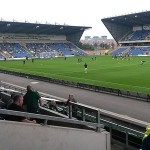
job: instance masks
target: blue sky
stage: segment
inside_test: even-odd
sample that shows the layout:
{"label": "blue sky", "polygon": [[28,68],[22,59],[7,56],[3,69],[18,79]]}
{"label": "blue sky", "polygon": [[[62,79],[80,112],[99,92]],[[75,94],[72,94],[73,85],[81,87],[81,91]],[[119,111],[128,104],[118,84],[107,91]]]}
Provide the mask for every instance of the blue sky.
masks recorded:
{"label": "blue sky", "polygon": [[94,0],[1,0],[0,17],[4,19],[5,20],[11,20],[15,19],[17,21],[22,21],[24,22],[26,20],[30,22],[35,22],[37,21],[41,23],[46,23],[46,21],[49,23],[53,24],[56,22],[60,24],[77,25],[87,26],[91,26],[93,28],[92,29],[85,32],[83,36],[88,35],[92,36],[96,35],[99,36],[106,35],[110,38],[112,37],[111,36],[101,21],[102,18],[107,17],[125,14],[138,12],[142,11],[149,10],[149,0]]}

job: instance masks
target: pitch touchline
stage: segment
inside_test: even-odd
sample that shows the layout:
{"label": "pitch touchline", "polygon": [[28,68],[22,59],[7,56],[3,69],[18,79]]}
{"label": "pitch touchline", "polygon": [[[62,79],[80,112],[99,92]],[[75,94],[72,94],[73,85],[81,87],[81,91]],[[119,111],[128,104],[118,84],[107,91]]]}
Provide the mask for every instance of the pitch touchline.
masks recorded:
{"label": "pitch touchline", "polygon": [[102,83],[109,83],[117,85],[121,85],[126,86],[135,87],[147,89],[150,89],[150,88],[145,87],[137,86],[130,85],[117,83],[113,82],[102,81],[98,80],[88,79],[81,78],[68,76],[64,75],[60,75],[62,76],[71,78],[80,79],[88,81],[94,81]]}
{"label": "pitch touchline", "polygon": [[[44,74],[48,75],[47,74],[59,76],[67,77],[77,79],[81,79],[87,81],[95,81],[101,83],[107,83],[116,85],[120,85],[132,87],[144,88],[145,89],[150,89],[150,88],[138,86],[129,85],[125,84],[123,84],[112,82],[103,81],[99,80],[87,79],[75,77],[73,77],[61,74],[47,73],[42,72],[30,71],[28,69],[28,72],[39,73]],[[22,71],[22,69],[18,69],[11,67],[11,69],[20,70]],[[4,68],[4,67],[3,66],[3,68]],[[72,71],[72,73],[73,73],[73,72]]]}
{"label": "pitch touchline", "polygon": [[[89,71],[100,70],[105,69],[109,69],[116,68],[130,66],[128,65],[119,66],[111,67],[105,67],[108,65],[101,65],[101,66],[106,68],[93,69],[89,69]],[[77,73],[82,71],[72,71],[72,72],[58,73],[55,74],[60,75],[64,75],[68,73]],[[138,65],[136,64],[131,64],[133,65],[129,65],[132,66]],[[150,64],[150,63],[148,63],[146,64]],[[83,70],[83,69],[82,68],[82,70]]]}

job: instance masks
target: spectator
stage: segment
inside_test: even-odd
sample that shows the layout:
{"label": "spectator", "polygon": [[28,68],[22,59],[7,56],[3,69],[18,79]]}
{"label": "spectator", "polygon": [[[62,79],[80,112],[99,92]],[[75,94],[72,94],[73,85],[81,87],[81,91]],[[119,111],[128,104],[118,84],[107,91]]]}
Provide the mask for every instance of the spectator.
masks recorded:
{"label": "spectator", "polygon": [[[26,111],[22,108],[23,102],[23,96],[19,95],[16,95],[13,100],[13,103],[7,108],[10,110],[19,111],[24,112]],[[35,121],[31,121],[26,118],[27,117],[17,116],[13,116],[11,115],[10,117],[10,115],[6,117],[6,120],[17,121],[22,122],[33,123],[37,123]]]}
{"label": "spectator", "polygon": [[27,88],[27,92],[24,96],[24,106],[26,107],[27,111],[27,112],[34,113],[39,113],[39,102],[41,106],[42,104],[42,102],[40,94],[36,91],[35,92],[32,88],[32,86],[28,85]]}
{"label": "spectator", "polygon": [[58,112],[58,109],[55,101],[53,99],[49,104],[49,109],[53,110]]}
{"label": "spectator", "polygon": [[7,109],[13,102],[13,100],[15,96],[15,93],[12,93],[10,98],[7,102]]}
{"label": "spectator", "polygon": [[0,107],[3,108],[1,107],[5,108],[8,108],[13,102],[13,98],[15,95],[16,94],[12,93],[10,99],[2,98],[0,96]]}
{"label": "spectator", "polygon": [[[66,103],[66,105],[68,105],[69,107],[69,102],[77,103],[77,102],[72,94],[70,94]],[[76,105],[72,105],[72,113],[73,117],[77,117],[78,106]]]}
{"label": "spectator", "polygon": [[74,97],[73,94],[69,94],[68,101],[67,99],[66,105],[70,104],[68,103],[71,102],[77,103],[77,102]]}
{"label": "spectator", "polygon": [[150,150],[150,126],[147,126],[146,129],[146,131],[143,138],[142,146],[142,150]]}
{"label": "spectator", "polygon": [[5,103],[2,101],[2,97],[0,97],[0,109],[2,109],[6,108],[6,103]]}

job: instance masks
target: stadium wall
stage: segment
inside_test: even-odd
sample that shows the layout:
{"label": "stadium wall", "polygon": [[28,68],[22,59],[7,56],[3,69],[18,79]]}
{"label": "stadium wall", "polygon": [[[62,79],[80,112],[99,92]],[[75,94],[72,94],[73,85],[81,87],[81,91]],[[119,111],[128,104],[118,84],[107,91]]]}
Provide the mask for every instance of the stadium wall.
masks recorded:
{"label": "stadium wall", "polygon": [[1,149],[4,150],[9,150],[7,149],[16,150],[34,150],[32,149],[41,150],[50,150],[48,149],[57,150],[101,150],[110,150],[110,137],[109,133],[105,131],[100,133],[99,133],[92,131],[83,130],[77,129],[67,128],[51,126],[43,126],[36,124],[23,123],[15,122],[4,121],[0,121],[0,129],[1,127],[0,133]]}

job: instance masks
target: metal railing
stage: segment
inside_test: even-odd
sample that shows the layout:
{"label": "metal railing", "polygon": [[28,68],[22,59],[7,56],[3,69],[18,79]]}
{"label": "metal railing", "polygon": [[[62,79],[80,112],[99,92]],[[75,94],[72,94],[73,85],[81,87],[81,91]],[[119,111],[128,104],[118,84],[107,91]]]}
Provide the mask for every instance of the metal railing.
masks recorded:
{"label": "metal railing", "polygon": [[[89,123],[93,123],[97,124],[97,130],[98,132],[100,128],[98,125],[100,125],[100,123],[104,124],[108,129],[108,130],[111,134],[111,137],[116,137],[112,130],[115,130],[120,132],[120,134],[125,134],[125,142],[126,146],[131,145],[129,144],[134,143],[135,145],[134,141],[129,140],[129,137],[132,136],[138,139],[142,139],[145,129],[145,128],[148,124],[148,123],[138,120],[129,117],[125,117],[121,115],[120,115],[110,112],[105,111],[94,107],[88,106],[83,104],[70,102],[68,106],[64,106],[65,102],[50,97],[52,97],[53,96],[46,94],[46,98],[44,97],[43,98],[45,102],[46,102],[44,107],[48,109],[49,102],[56,100],[57,105],[60,111],[58,112],[60,113],[67,116],[71,119],[76,119]],[[14,86],[14,85],[3,82],[1,82],[1,85],[6,88],[11,90],[14,89],[24,93],[26,92],[26,89],[18,86]],[[76,106],[78,107],[78,110],[74,112],[73,107]],[[140,143],[136,143],[139,148]],[[54,110],[49,110],[52,111]],[[44,96],[44,92],[43,95]],[[60,101],[60,105],[59,103]]]}
{"label": "metal railing", "polygon": [[46,115],[36,114],[24,112],[15,111],[3,109],[0,109],[0,114],[7,115],[16,116],[20,116],[28,118],[40,119],[44,120],[44,126],[45,124],[46,126],[48,121],[52,121],[66,123],[78,125],[83,125],[91,127],[94,127],[98,133],[99,132],[100,132],[102,127],[103,129],[104,127],[104,125],[97,123],[88,122],[71,119],[69,119],[58,117],[48,116]]}
{"label": "metal railing", "polygon": [[[16,85],[12,84],[2,81],[0,81],[0,85],[1,89],[0,90],[2,91],[11,92],[11,94],[14,90],[14,92],[17,91],[19,93],[25,94],[27,90],[26,89],[26,88]],[[41,96],[42,96],[46,99],[47,98],[52,98],[56,100],[56,99],[59,100],[63,101],[65,99],[62,98],[47,94],[48,93],[39,92]]]}

